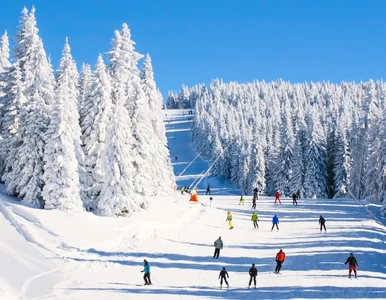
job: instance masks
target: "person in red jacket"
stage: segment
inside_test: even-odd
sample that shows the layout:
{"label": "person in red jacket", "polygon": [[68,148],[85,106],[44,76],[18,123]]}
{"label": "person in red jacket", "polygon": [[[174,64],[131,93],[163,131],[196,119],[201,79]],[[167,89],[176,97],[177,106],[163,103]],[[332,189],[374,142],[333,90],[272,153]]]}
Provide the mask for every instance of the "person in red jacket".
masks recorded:
{"label": "person in red jacket", "polygon": [[280,198],[281,194],[278,190],[275,195],[275,203],[274,201],[275,205],[278,200],[281,205],[281,203]]}
{"label": "person in red jacket", "polygon": [[285,257],[285,253],[284,253],[281,248],[280,251],[277,253],[276,258],[276,262],[277,264],[275,270],[274,274],[275,273],[279,274],[278,273],[280,272],[281,268],[286,256]]}

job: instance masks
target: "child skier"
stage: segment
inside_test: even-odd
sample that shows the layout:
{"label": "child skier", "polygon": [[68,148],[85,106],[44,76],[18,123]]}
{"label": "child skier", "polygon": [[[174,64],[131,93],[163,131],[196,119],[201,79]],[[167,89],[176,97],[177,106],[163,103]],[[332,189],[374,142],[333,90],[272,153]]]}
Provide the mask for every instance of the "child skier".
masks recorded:
{"label": "child skier", "polygon": [[227,272],[225,267],[224,266],[220,272],[219,276],[220,282],[220,289],[222,288],[223,280],[224,280],[227,285],[227,288],[229,288],[229,284],[228,283],[227,278],[229,278],[229,276],[228,272]]}
{"label": "child skier", "polygon": [[230,211],[228,211],[227,216],[226,222],[227,220],[230,228],[228,229],[233,229],[232,219],[232,215]]}
{"label": "child skier", "polygon": [[255,268],[255,264],[252,264],[252,266],[249,270],[250,279],[248,287],[249,289],[250,287],[253,279],[254,282],[254,286],[256,290],[256,277],[258,273],[258,271],[256,267]]}
{"label": "child skier", "polygon": [[275,203],[274,201],[275,205],[278,200],[281,205],[281,203],[280,198],[281,194],[278,190],[275,195]]}
{"label": "child skier", "polygon": [[257,214],[254,212],[253,213],[251,219],[252,222],[253,220],[253,224],[255,229],[257,228],[257,229],[259,228],[258,223],[257,223],[259,219],[258,218]]}
{"label": "child skier", "polygon": [[150,277],[150,266],[146,259],[144,261],[144,270],[140,272],[144,272],[144,276],[143,277],[145,281],[145,284],[143,285],[152,285]]}
{"label": "child skier", "polygon": [[274,273],[278,274],[280,271],[283,263],[285,259],[285,254],[282,250],[281,248],[280,250],[277,254],[276,257],[276,261],[277,265],[276,266],[275,271]]}
{"label": "child skier", "polygon": [[323,227],[326,233],[326,229],[325,222],[326,222],[325,218],[321,217],[323,216],[321,214],[319,220],[320,228],[320,232],[322,232],[322,229]]}
{"label": "child skier", "polygon": [[279,225],[279,220],[276,214],[275,214],[272,220],[273,225],[272,226],[271,230],[272,232],[275,226],[276,226],[277,230],[279,230],[278,223]]}
{"label": "child skier", "polygon": [[241,204],[244,205],[244,200],[243,195],[241,195],[239,203],[240,206]]}
{"label": "child skier", "polygon": [[358,265],[357,261],[353,254],[351,252],[350,255],[347,259],[345,263],[346,265],[348,262],[349,266],[349,278],[351,278],[351,274],[353,270],[356,278],[357,278],[357,272],[356,268]]}

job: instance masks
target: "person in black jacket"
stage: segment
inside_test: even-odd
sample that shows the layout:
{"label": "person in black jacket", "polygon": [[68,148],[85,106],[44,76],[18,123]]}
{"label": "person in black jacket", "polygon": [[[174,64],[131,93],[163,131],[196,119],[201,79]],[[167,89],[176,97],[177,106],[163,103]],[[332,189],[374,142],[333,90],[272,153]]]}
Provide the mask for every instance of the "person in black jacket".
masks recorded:
{"label": "person in black jacket", "polygon": [[252,281],[253,278],[255,288],[256,290],[256,277],[258,273],[258,271],[256,267],[255,268],[255,264],[252,264],[252,266],[249,270],[250,279],[248,288],[250,288]]}
{"label": "person in black jacket", "polygon": [[294,192],[292,195],[293,203],[293,205],[297,205],[297,196]]}
{"label": "person in black jacket", "polygon": [[228,272],[227,272],[225,267],[224,266],[220,272],[219,276],[219,280],[221,277],[220,284],[220,290],[222,287],[223,279],[227,285],[227,288],[229,288],[229,285],[227,280],[226,277],[229,278],[229,276]]}
{"label": "person in black jacket", "polygon": [[206,195],[209,195],[207,194],[211,195],[210,187],[208,184],[206,190]]}
{"label": "person in black jacket", "polygon": [[353,270],[356,278],[357,278],[357,273],[356,268],[358,265],[357,261],[355,257],[351,252],[350,255],[347,259],[345,263],[346,265],[348,262],[349,266],[349,278],[351,278],[351,274]]}
{"label": "person in black jacket", "polygon": [[320,228],[320,232],[322,232],[322,229],[323,227],[326,233],[326,229],[325,222],[326,222],[325,217],[324,219],[322,215],[321,214],[319,220]]}

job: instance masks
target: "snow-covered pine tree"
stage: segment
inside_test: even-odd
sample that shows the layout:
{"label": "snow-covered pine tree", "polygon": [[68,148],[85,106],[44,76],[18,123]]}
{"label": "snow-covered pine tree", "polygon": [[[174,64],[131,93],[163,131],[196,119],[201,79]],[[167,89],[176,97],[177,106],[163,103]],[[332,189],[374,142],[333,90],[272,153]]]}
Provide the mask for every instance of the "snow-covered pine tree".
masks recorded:
{"label": "snow-covered pine tree", "polygon": [[[357,123],[353,125],[352,136],[351,134],[352,139],[351,143],[352,163],[350,171],[351,177],[349,189],[352,194],[357,198],[362,198],[365,194],[365,180],[366,168],[369,155],[368,151],[369,139],[369,118],[372,119],[374,111],[373,107],[374,97],[372,88],[365,93],[364,100],[362,106],[361,114]],[[362,88],[366,89],[363,85]]]}
{"label": "snow-covered pine tree", "polygon": [[180,92],[178,95],[177,100],[179,110],[180,109],[186,109],[190,108],[190,91],[187,86],[183,85],[182,86]]}
{"label": "snow-covered pine tree", "polygon": [[17,44],[15,52],[15,58],[19,65],[21,73],[24,94],[27,100],[20,113],[20,121],[19,132],[21,144],[15,149],[16,153],[11,166],[7,167],[3,176],[9,194],[16,195],[24,201],[35,205],[42,206],[42,198],[41,193],[44,185],[43,176],[43,162],[45,143],[45,133],[48,127],[50,114],[54,96],[54,92],[53,87],[54,79],[49,62],[48,62],[42,41],[38,35],[38,30],[36,26],[35,10],[34,7],[28,15],[26,8],[23,11],[20,30],[17,36]]}
{"label": "snow-covered pine tree", "polygon": [[327,197],[326,175],[326,144],[321,125],[317,117],[315,109],[314,107],[313,110],[306,115],[307,132],[306,137],[306,144],[307,142],[305,157],[304,191],[305,198],[323,198]]}
{"label": "snow-covered pine tree", "polygon": [[167,109],[177,109],[178,107],[178,103],[177,96],[173,93],[175,92],[170,91],[169,90],[167,99],[166,104]]}
{"label": "snow-covered pine tree", "polygon": [[152,175],[156,173],[157,166],[153,164],[152,158],[152,141],[154,134],[148,110],[148,101],[142,87],[139,75],[138,62],[142,55],[136,52],[134,48],[135,43],[131,38],[131,34],[127,24],[123,24],[121,31],[121,43],[120,47],[121,53],[121,59],[126,69],[127,81],[126,80],[127,97],[125,106],[130,116],[132,126],[131,130],[133,137],[133,145],[134,165],[136,172],[134,179],[134,184],[135,192],[143,196],[146,203],[148,200],[147,196],[156,194],[156,187],[153,182]]}
{"label": "snow-covered pine tree", "polygon": [[9,60],[10,54],[9,46],[9,42],[8,38],[7,31],[5,31],[0,40],[0,98],[2,97],[3,93],[2,89],[3,89],[5,84],[6,78],[6,74],[5,74],[7,70],[11,65],[11,64]]}
{"label": "snow-covered pine tree", "polygon": [[[6,82],[10,73],[9,69],[11,65],[9,61],[10,54],[9,51],[9,42],[6,30],[0,40],[0,143],[4,142],[5,137],[2,132],[3,124],[2,124],[5,113],[6,115],[5,108],[5,104],[6,99],[5,98],[6,92],[4,91]],[[3,173],[5,161],[4,155],[8,151],[2,153],[0,148],[0,177]]]}
{"label": "snow-covered pine tree", "polygon": [[95,210],[97,203],[98,197],[105,182],[105,166],[107,151],[106,144],[107,136],[112,116],[111,87],[110,78],[107,72],[102,56],[99,55],[93,76],[93,80],[85,99],[84,100],[84,107],[89,109],[84,116],[81,125],[84,155],[85,155],[84,164],[86,175],[84,186],[84,192],[86,196],[85,206],[87,210]]}
{"label": "snow-covered pine tree", "polygon": [[0,173],[3,174],[5,169],[9,170],[12,168],[12,164],[16,156],[15,152],[20,144],[21,143],[19,134],[20,120],[20,111],[27,99],[25,98],[21,74],[18,62],[15,62],[7,71],[7,82],[3,89],[4,93],[0,100],[2,104],[1,123],[0,156],[1,158]]}
{"label": "snow-covered pine tree", "polygon": [[85,116],[91,108],[90,105],[92,106],[92,103],[87,102],[89,106],[86,106],[86,99],[89,95],[90,91],[89,90],[93,80],[92,75],[91,66],[88,64],[83,63],[82,66],[81,70],[81,74],[79,82],[79,93],[78,108],[80,119],[79,124],[83,123]]}
{"label": "snow-covered pine tree", "polygon": [[383,116],[382,104],[381,106],[379,95],[378,96],[376,86],[379,82],[376,83],[371,80],[366,86],[365,98],[366,97],[365,103],[367,103],[368,109],[366,109],[368,121],[368,142],[367,146],[368,148],[367,152],[368,154],[364,177],[364,195],[369,198],[374,199],[379,199],[379,196],[384,193],[381,192],[378,180],[376,180],[380,169],[381,159],[381,155],[380,151],[381,147],[381,142],[380,138],[381,132],[381,119]]}
{"label": "snow-covered pine tree", "polygon": [[78,158],[82,156],[80,146],[80,136],[79,117],[77,108],[78,98],[77,83],[78,85],[78,74],[75,63],[71,55],[68,40],[66,39],[60,64],[57,77],[56,96],[55,103],[46,137],[47,141],[44,156],[44,185],[42,195],[45,209],[60,209],[64,210],[82,207],[82,202],[80,197],[79,168]]}
{"label": "snow-covered pine tree", "polygon": [[350,148],[349,141],[347,135],[347,126],[345,123],[348,121],[343,118],[341,118],[336,129],[335,145],[334,154],[334,160],[333,162],[334,166],[334,198],[344,197],[348,191],[348,187],[350,183],[350,169],[351,161]]}
{"label": "snow-covered pine tree", "polygon": [[276,190],[283,191],[285,195],[290,196],[291,194],[292,188],[290,185],[290,180],[292,175],[293,153],[294,143],[293,126],[291,118],[291,114],[289,100],[286,95],[282,101],[281,113],[280,136],[280,144],[275,164],[274,177],[275,178]]}
{"label": "snow-covered pine tree", "polygon": [[124,57],[126,54],[122,49],[122,39],[120,31],[116,30],[110,57],[111,64],[110,68],[112,92],[111,94],[113,106],[112,113],[113,117],[107,129],[106,147],[107,151],[102,160],[101,165],[105,167],[104,182],[98,199],[97,208],[97,214],[104,216],[112,216],[131,213],[145,207],[147,199],[135,193],[133,184],[136,171],[133,164],[135,157],[133,151],[134,142],[131,130],[132,125],[130,117],[125,107],[127,100],[127,84],[130,77]]}
{"label": "snow-covered pine tree", "polygon": [[163,124],[162,109],[163,101],[161,93],[157,90],[150,56],[148,53],[145,57],[140,75],[143,90],[147,99],[147,109],[149,118],[151,122],[153,131],[151,132],[152,136],[151,141],[152,145],[150,148],[153,167],[155,165],[155,173],[153,177],[153,184],[157,188],[153,190],[155,195],[162,194],[168,194],[172,191],[171,187],[175,185],[175,179],[171,163],[169,150],[167,147],[167,142],[164,122]]}

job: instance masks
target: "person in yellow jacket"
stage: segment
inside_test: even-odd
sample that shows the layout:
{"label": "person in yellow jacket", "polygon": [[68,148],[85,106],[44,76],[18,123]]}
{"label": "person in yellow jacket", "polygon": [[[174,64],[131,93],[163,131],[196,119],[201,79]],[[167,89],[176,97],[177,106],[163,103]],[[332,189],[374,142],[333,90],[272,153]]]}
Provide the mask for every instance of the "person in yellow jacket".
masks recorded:
{"label": "person in yellow jacket", "polygon": [[228,229],[233,229],[232,219],[232,215],[230,211],[228,211],[227,216],[226,222],[227,220],[230,228]]}
{"label": "person in yellow jacket", "polygon": [[254,212],[253,213],[251,219],[252,222],[253,220],[253,224],[255,229],[257,228],[257,229],[259,228],[258,223],[257,223],[259,219],[258,218],[257,214]]}
{"label": "person in yellow jacket", "polygon": [[244,205],[244,199],[242,195],[241,196],[239,201],[239,205],[242,205],[240,204]]}

